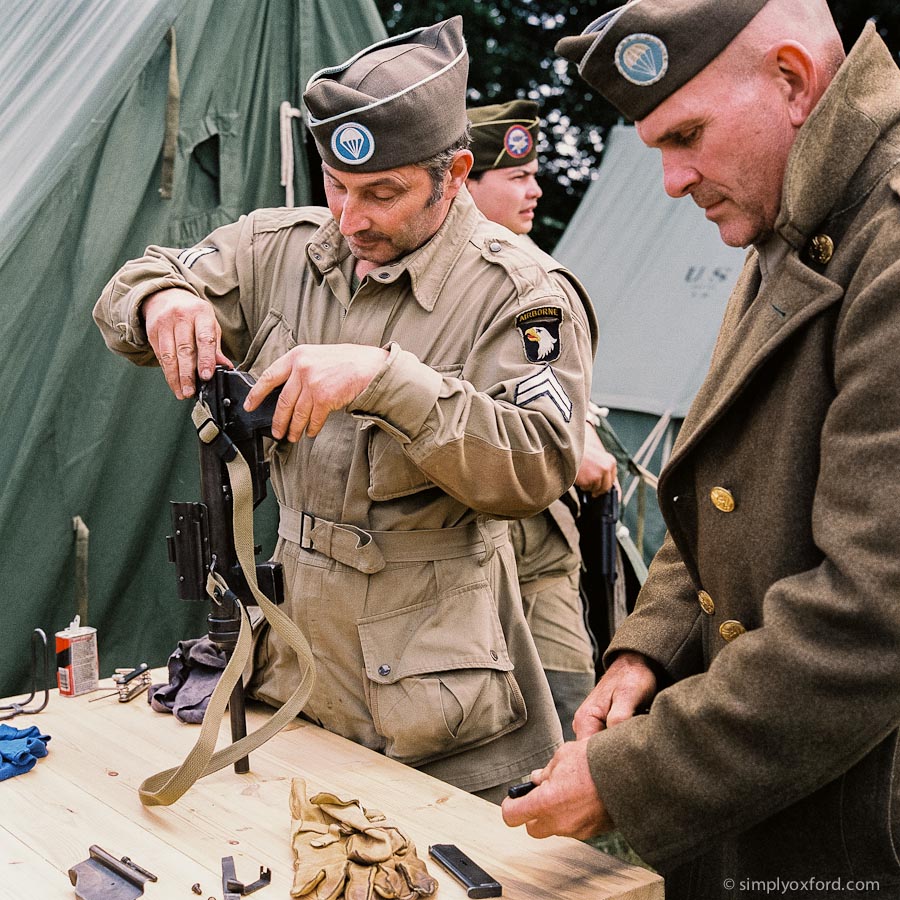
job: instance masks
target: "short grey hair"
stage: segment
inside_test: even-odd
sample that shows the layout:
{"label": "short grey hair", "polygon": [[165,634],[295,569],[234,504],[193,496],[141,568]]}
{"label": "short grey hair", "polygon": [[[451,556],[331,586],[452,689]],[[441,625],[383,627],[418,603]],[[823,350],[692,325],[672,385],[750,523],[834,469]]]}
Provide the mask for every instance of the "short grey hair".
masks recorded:
{"label": "short grey hair", "polygon": [[461,150],[468,149],[471,141],[470,127],[467,123],[465,131],[456,142],[442,151],[426,159],[419,161],[415,165],[426,170],[432,180],[432,192],[428,201],[428,206],[436,203],[443,197],[444,189],[444,178],[457,153]]}

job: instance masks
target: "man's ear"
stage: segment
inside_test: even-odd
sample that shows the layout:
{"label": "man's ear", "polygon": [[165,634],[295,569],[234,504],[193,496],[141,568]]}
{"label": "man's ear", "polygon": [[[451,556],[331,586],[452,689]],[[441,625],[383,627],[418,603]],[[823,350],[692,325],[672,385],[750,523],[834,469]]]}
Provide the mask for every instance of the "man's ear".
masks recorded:
{"label": "man's ear", "polygon": [[449,180],[445,192],[445,197],[452,199],[456,196],[463,185],[465,183],[474,162],[474,157],[471,151],[466,149],[457,151],[449,167],[448,172]]}
{"label": "man's ear", "polygon": [[794,41],[783,41],[770,49],[766,56],[764,64],[779,86],[784,95],[791,123],[798,128],[806,121],[821,96],[820,78],[813,57],[803,45]]}

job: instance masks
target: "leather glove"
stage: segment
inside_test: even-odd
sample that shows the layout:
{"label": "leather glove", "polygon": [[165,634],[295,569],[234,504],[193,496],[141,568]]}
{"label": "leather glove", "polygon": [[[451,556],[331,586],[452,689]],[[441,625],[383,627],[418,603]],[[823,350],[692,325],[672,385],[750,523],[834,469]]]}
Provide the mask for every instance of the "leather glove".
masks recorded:
{"label": "leather glove", "polygon": [[439,883],[428,873],[425,863],[417,854],[414,844],[396,828],[392,828],[391,833],[394,849],[390,859],[378,865],[374,881],[374,887],[378,896],[392,900],[417,900],[421,897],[430,896],[436,892]]}
{"label": "leather glove", "polygon": [[292,897],[308,897],[317,900],[335,900],[342,896],[348,872],[348,863],[346,849],[346,836],[341,833],[339,824],[318,806],[307,799],[306,782],[301,778],[294,778],[291,785],[290,806],[292,819],[291,842],[294,859],[294,877],[290,893]]}
{"label": "leather glove", "polygon": [[[395,826],[387,822],[384,815],[376,811],[364,809],[357,800],[344,800],[333,794],[322,792],[311,798],[311,802],[316,804],[341,824],[342,829],[352,831],[347,840],[346,849],[351,866],[367,865],[376,867],[371,882],[377,895],[392,900],[412,900],[433,894],[437,888],[437,882],[429,875],[425,864],[417,855],[414,844]],[[368,900],[373,894],[360,892],[359,897]],[[350,900],[349,885],[345,895],[346,900]]]}
{"label": "leather glove", "polygon": [[330,792],[321,792],[307,799],[306,784],[302,778],[294,778],[291,791],[292,841],[295,857],[295,877],[291,895],[314,897],[318,900],[374,900],[375,896],[392,900],[416,900],[436,892],[437,882],[428,873],[424,862],[418,857],[411,841],[379,812],[364,809],[358,800],[342,798]]}
{"label": "leather glove", "polygon": [[347,855],[350,860],[363,865],[369,865],[390,860],[394,850],[391,836],[383,826],[386,818],[380,812],[364,810],[357,799],[345,800],[332,793],[322,791],[311,798],[311,802],[315,804],[341,826],[342,831],[348,835],[347,846]]}

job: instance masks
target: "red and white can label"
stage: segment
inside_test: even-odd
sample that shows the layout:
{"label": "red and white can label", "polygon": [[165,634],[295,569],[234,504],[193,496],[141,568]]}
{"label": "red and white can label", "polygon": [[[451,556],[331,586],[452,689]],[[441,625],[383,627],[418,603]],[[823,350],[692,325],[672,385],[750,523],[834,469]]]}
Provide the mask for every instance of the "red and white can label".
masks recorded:
{"label": "red and white can label", "polygon": [[74,696],[92,691],[98,687],[99,672],[96,628],[86,627],[70,628],[55,634],[55,643],[57,662],[57,680],[60,695]]}

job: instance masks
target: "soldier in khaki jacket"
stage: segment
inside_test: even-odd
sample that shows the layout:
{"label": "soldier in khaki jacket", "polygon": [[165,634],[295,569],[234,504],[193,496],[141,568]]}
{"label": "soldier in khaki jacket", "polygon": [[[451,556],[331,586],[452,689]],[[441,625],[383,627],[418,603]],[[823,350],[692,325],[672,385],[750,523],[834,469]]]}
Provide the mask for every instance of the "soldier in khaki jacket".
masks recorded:
{"label": "soldier in khaki jacket", "polygon": [[[566,739],[574,739],[572,723],[574,714],[595,684],[594,648],[586,624],[580,589],[581,556],[576,518],[580,503],[573,489],[537,516],[511,522],[510,530],[526,618],[536,644]],[[518,99],[506,103],[469,107],[474,161],[466,183],[474,201],[487,218],[508,228],[526,244],[534,245],[528,236],[532,228],[536,206],[542,194],[538,181],[537,143],[539,130],[538,106],[534,101]],[[616,479],[616,460],[603,446],[593,426],[585,425],[585,452],[575,480],[577,488],[596,496],[612,488]]]}
{"label": "soldier in khaki jacket", "polygon": [[615,826],[666,879],[666,897],[675,900],[777,896],[828,899],[900,897],[900,475],[900,70],[871,22],[846,56],[825,0],[640,0],[598,18],[584,35],[560,41],[558,52],[578,63],[582,75],[631,119],[646,143],[661,150],[666,192],[675,197],[690,195],[731,246],[750,246],[744,271],[730,299],[710,368],[659,481],[659,502],[669,529],[632,614],[617,632],[606,658],[608,670],[574,720],[579,742],[565,743],[528,797],[504,803],[508,823],[527,822],[530,833],[586,836]]}
{"label": "soldier in khaki jacket", "polygon": [[[195,374],[208,378],[215,363],[235,359],[259,377],[247,407],[283,384],[273,426],[272,483],[281,508],[277,557],[285,565],[286,609],[304,632],[316,658],[317,680],[305,713],[322,726],[468,790],[497,800],[506,786],[549,759],[561,738],[552,702],[522,610],[505,518],[531,515],[571,485],[580,459],[595,330],[589,301],[575,280],[547,256],[515,246],[477,211],[463,184],[471,163],[464,98],[468,61],[459,17],[372,45],[344,64],[314,74],[304,94],[310,128],[321,152],[329,208],[258,210],[186,250],[152,247],[113,276],[94,309],[108,346],[139,364],[159,363],[177,398],[193,395]],[[251,691],[276,705],[289,696],[300,677],[296,657],[274,634],[264,630],[257,640]],[[529,351],[537,324],[553,333],[554,350],[538,362]]]}

